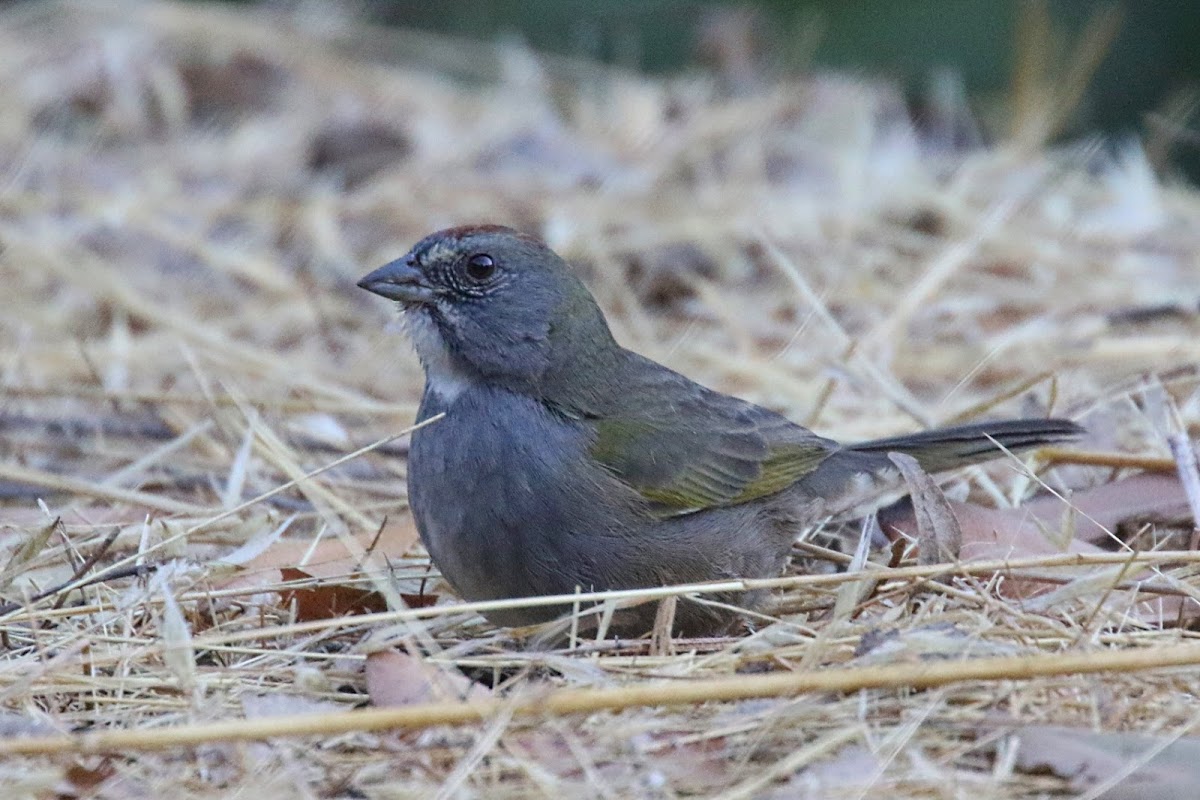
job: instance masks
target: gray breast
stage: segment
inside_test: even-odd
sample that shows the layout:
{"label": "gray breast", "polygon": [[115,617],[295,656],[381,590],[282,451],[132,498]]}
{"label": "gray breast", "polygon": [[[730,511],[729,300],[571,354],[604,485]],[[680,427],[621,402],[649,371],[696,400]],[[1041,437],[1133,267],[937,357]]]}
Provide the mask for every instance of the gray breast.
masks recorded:
{"label": "gray breast", "polygon": [[[596,584],[626,583],[619,573],[630,560],[637,514],[633,492],[613,478],[587,456],[590,440],[587,428],[558,416],[530,398],[487,386],[475,386],[463,392],[448,406],[435,393],[427,392],[420,411],[423,419],[444,410],[447,417],[413,434],[409,470],[409,498],[421,536],[437,567],[465,599],[474,600],[573,592],[577,584],[585,590],[611,587]],[[498,614],[492,618],[502,624],[529,624],[528,612],[521,612],[520,619],[507,621]]]}

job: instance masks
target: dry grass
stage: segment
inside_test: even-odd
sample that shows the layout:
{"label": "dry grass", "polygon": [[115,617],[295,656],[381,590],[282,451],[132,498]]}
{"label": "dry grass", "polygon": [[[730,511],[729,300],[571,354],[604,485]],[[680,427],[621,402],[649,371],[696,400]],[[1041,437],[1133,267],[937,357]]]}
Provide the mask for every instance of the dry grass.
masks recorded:
{"label": "dry grass", "polygon": [[[9,566],[2,568],[0,778],[14,796],[437,796],[1012,797],[1066,790],[1067,780],[1014,762],[1011,727],[1051,723],[1179,736],[1200,723],[1200,674],[1190,632],[1134,606],[1130,565],[1153,570],[1138,599],[1199,597],[1195,553],[1059,555],[994,562],[781,577],[779,615],[732,639],[600,644],[533,653],[444,594],[418,546],[321,584],[359,584],[382,598],[376,613],[304,619],[296,598],[317,580],[303,573],[247,584],[237,568],[279,541],[336,541],[361,554],[385,519],[404,527],[404,431],[413,418],[422,376],[385,303],[354,288],[353,281],[438,226],[471,221],[507,222],[539,233],[584,271],[623,342],[709,384],[768,405],[840,439],[869,438],[979,414],[1070,414],[1091,428],[1086,448],[1127,458],[1041,472],[1054,491],[1081,489],[1169,459],[1168,434],[1200,425],[1199,196],[1157,178],[1137,146],[1048,149],[1028,133],[1055,125],[1026,119],[1016,145],[957,152],[915,132],[894,90],[831,76],[773,82],[733,96],[703,77],[660,81],[533,54],[363,28],[334,14],[292,16],[160,3],[105,6],[37,4],[6,9],[0,17],[0,387],[0,546]],[[500,685],[482,704],[434,697],[410,707],[344,714],[366,700],[365,654],[395,642],[442,671],[459,667]],[[1009,461],[955,480],[949,491],[989,504],[1018,504],[1036,481]],[[1003,584],[1025,577],[1058,586],[1053,604],[1013,598]],[[1038,114],[1036,74],[1022,72],[1022,114]],[[406,608],[423,587],[441,595],[433,608]],[[1086,565],[1105,580],[1077,579]]]}

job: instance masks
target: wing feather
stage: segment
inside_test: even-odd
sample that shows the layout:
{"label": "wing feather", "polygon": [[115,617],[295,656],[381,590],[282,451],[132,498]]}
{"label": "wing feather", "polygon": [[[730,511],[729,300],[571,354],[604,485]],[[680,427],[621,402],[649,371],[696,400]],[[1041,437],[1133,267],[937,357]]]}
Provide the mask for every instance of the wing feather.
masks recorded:
{"label": "wing feather", "polygon": [[708,389],[656,364],[652,370],[630,370],[639,377],[622,382],[620,400],[605,408],[587,409],[582,413],[597,432],[591,455],[649,501],[652,513],[665,517],[745,502],[779,492],[816,468],[838,446],[769,410]]}

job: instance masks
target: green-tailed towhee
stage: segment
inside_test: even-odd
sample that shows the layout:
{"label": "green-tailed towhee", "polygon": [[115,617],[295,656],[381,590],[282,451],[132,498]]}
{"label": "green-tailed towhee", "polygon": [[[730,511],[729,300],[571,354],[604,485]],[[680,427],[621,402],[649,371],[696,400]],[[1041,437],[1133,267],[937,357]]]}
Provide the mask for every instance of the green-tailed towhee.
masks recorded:
{"label": "green-tailed towhee", "polygon": [[[946,470],[1052,442],[1081,433],[1075,423],[1051,418],[979,423],[845,446],[820,436],[763,407],[714,391],[617,344],[594,298],[562,259],[537,239],[497,225],[450,228],[422,239],[409,253],[364,277],[358,286],[398,302],[427,379],[418,417],[447,416],[413,433],[408,472],[409,500],[420,535],[435,564],[461,597],[474,601],[599,590],[642,588],[722,579],[776,577],[784,570],[795,535],[821,518],[853,508],[875,484],[896,474],[889,452],[909,453],[928,471]],[[734,610],[686,600],[676,608],[676,631],[689,636],[720,632],[736,618]],[[552,618],[565,610],[559,605],[493,611],[485,615],[496,624],[519,627]],[[630,635],[650,628],[656,609],[650,604],[623,611],[614,630]],[[762,593],[734,593],[717,598],[725,604],[754,606]]]}

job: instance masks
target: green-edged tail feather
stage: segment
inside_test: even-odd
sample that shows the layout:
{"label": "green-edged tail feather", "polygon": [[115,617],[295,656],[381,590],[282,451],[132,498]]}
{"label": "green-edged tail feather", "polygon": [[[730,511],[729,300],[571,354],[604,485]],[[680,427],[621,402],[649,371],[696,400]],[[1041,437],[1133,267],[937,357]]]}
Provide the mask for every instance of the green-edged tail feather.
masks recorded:
{"label": "green-edged tail feather", "polygon": [[1061,419],[1019,419],[1003,421],[975,423],[847,445],[845,449],[862,453],[878,453],[901,452],[913,456],[926,472],[940,472],[996,458],[1003,450],[1018,453],[1081,436],[1086,430],[1073,422]]}

